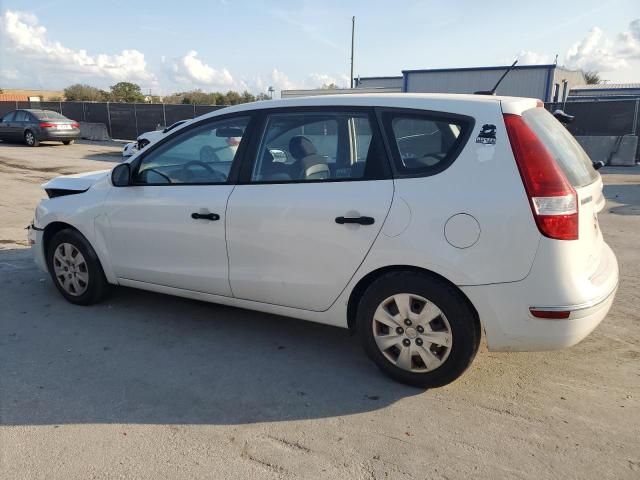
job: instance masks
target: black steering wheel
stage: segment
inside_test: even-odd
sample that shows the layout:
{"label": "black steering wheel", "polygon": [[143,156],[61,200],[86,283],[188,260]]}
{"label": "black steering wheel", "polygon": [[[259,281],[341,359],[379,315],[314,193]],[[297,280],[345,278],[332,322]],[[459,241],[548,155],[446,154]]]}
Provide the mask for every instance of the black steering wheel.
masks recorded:
{"label": "black steering wheel", "polygon": [[220,159],[217,154],[215,149],[208,145],[204,145],[200,150],[199,155],[200,161],[205,162],[220,162]]}
{"label": "black steering wheel", "polygon": [[184,164],[182,168],[183,172],[186,177],[192,177],[192,173],[191,171],[192,167],[200,167],[204,169],[209,175],[208,181],[215,182],[226,182],[228,178],[224,174],[214,169],[209,165],[202,161],[194,160],[188,162]]}

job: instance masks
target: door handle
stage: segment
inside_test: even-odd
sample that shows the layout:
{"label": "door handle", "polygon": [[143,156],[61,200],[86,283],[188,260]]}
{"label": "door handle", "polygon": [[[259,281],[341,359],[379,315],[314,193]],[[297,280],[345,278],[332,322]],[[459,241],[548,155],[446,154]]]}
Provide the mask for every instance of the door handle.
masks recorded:
{"label": "door handle", "polygon": [[191,214],[191,218],[194,219],[207,219],[205,220],[215,221],[220,219],[220,215],[213,213],[199,213],[195,212]]}
{"label": "door handle", "polygon": [[370,225],[374,224],[375,221],[373,217],[364,216],[358,217],[345,217],[341,216],[335,218],[335,222],[339,224],[351,224]]}

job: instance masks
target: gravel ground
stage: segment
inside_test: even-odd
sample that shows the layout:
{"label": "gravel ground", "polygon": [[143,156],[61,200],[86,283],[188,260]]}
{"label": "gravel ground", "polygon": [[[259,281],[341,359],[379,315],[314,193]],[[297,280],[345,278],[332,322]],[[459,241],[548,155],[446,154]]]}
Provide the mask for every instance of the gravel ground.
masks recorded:
{"label": "gravel ground", "polygon": [[66,147],[53,144],[36,149],[0,143],[0,450],[0,479],[178,478],[321,478],[338,479],[511,478],[640,479],[640,200],[640,168],[604,170],[608,205],[600,217],[602,230],[621,262],[621,285],[612,312],[590,337],[574,348],[553,352],[521,353],[490,353],[483,347],[471,369],[454,385],[424,392],[394,383],[378,372],[346,331],[292,319],[120,288],[102,305],[82,308],[65,303],[46,276],[35,269],[26,246],[24,227],[30,222],[34,206],[43,194],[38,185],[57,174],[109,168],[119,160],[120,145],[88,143]]}

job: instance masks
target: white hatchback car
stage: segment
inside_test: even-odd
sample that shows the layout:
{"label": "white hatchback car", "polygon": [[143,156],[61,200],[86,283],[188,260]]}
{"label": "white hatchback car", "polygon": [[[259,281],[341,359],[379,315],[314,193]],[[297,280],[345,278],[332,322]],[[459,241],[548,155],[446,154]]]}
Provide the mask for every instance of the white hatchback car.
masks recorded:
{"label": "white hatchback car", "polygon": [[618,265],[599,228],[597,214],[605,204],[600,176],[574,138],[536,100],[493,96],[392,94],[329,96],[239,105],[206,115],[176,129],[113,170],[60,177],[43,185],[50,197],[39,204],[29,234],[36,263],[50,274],[61,294],[72,303],[89,305],[102,299],[110,283],[278,314],[355,330],[370,358],[395,380],[422,387],[443,386],[460,376],[475,358],[483,329],[490,350],[542,350],[572,346],[590,333],[609,312],[618,283]]}

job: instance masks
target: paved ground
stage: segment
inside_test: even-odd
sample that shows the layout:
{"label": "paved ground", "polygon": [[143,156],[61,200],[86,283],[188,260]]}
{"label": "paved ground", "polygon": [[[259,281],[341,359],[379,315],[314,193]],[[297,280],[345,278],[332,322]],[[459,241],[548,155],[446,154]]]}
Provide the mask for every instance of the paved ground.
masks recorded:
{"label": "paved ground", "polygon": [[397,384],[378,373],[346,331],[290,319],[126,289],[116,289],[106,304],[85,308],[72,306],[62,299],[46,276],[35,269],[24,246],[24,228],[41,193],[38,184],[60,173],[106,168],[118,160],[119,146],[89,144],[31,149],[0,144],[0,397],[0,479],[179,478],[324,478],[337,479],[512,478],[639,479],[640,475],[640,186],[640,169],[609,170],[604,174],[608,203],[600,224],[620,260],[622,280],[615,307],[601,326],[580,345],[565,351],[510,354],[480,352],[472,368],[457,382],[445,388],[424,392]]}

